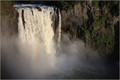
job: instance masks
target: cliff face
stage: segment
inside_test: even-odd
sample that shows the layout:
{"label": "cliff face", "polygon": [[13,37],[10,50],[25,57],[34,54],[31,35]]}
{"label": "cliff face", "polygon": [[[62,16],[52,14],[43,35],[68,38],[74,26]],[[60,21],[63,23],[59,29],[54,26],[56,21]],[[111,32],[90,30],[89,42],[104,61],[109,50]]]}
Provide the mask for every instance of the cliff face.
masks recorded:
{"label": "cliff face", "polygon": [[[117,25],[119,22],[119,5],[117,1],[116,2],[112,2],[106,1],[108,2],[102,1],[85,1],[83,2],[79,2],[74,5],[75,6],[71,8],[66,11],[67,10],[61,10],[62,18],[62,33],[67,33],[70,38],[71,39],[73,40],[79,38],[85,41],[86,45],[87,46],[91,47],[96,50],[102,55],[104,54],[108,54],[112,53],[117,56],[118,56],[119,53],[118,52],[119,49],[118,48],[114,49],[120,45],[116,45],[118,42],[118,38],[119,30],[118,32],[119,25]],[[114,8],[116,9],[114,12]],[[117,59],[119,58],[117,57],[116,57]],[[115,51],[117,52],[114,52]]]}
{"label": "cliff face", "polygon": [[13,8],[14,3],[12,2],[7,1],[3,1],[2,3],[1,1],[1,30],[2,28],[1,32],[2,31],[1,33],[3,37],[9,37],[10,38],[12,36],[17,36],[18,30],[17,23],[18,25],[18,21],[17,17],[18,19],[18,14],[14,7]]}
{"label": "cliff face", "polygon": [[77,38],[78,36],[80,39],[81,35],[80,37],[81,33],[80,35],[80,29],[78,32],[78,28],[80,28],[77,26],[80,26],[84,24],[88,21],[89,17],[88,13],[90,9],[89,5],[90,6],[91,6],[91,2],[84,2],[82,3],[77,3],[73,8],[66,11],[67,10],[63,10],[61,11],[62,19],[62,31],[65,32],[69,33],[70,38],[73,39]]}
{"label": "cliff face", "polygon": [[[71,40],[75,40],[75,39],[79,38],[85,41],[86,45],[86,46],[91,47],[99,52],[99,53],[104,54],[108,54],[112,53],[113,58],[116,59],[114,58],[118,59],[119,58],[118,54],[119,55],[119,34],[119,2],[117,1],[110,1],[112,2],[106,1],[91,1],[69,2],[65,2],[60,1],[56,2],[53,2],[51,3],[61,9],[62,23],[62,34],[67,33]],[[7,2],[3,1],[1,4],[1,10],[2,30],[2,34],[9,36],[12,35],[16,35],[18,31],[16,30],[18,29],[17,24],[17,16],[18,16],[17,12],[13,7],[14,2]],[[54,22],[57,23],[53,25],[55,25],[59,22]],[[50,3],[49,1],[48,5]],[[71,6],[72,4],[72,8]],[[69,7],[70,5],[70,9]],[[7,34],[6,32],[7,30]]]}

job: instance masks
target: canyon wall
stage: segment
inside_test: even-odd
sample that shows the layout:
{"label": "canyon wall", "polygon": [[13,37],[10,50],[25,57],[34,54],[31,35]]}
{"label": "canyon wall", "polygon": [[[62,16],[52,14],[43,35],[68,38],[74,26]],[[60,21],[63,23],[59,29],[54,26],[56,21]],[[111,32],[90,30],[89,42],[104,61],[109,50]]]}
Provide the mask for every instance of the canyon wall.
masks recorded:
{"label": "canyon wall", "polygon": [[[71,40],[75,40],[78,38],[83,40],[86,44],[86,46],[94,49],[100,53],[101,55],[105,55],[107,54],[109,58],[115,60],[113,59],[118,60],[119,56],[119,34],[119,2],[117,1],[110,2],[108,1],[82,1],[74,3],[75,4],[71,6],[73,7],[69,7],[73,1],[70,3],[67,2],[65,0],[65,4],[63,4],[64,2],[60,1],[56,2],[50,2],[47,4],[52,3],[52,5],[57,7],[60,8],[61,12],[61,16],[62,22],[61,21],[62,29],[62,34],[67,34]],[[17,35],[18,31],[18,25],[17,27],[18,21],[18,14],[16,10],[15,10],[13,6],[16,3],[14,2],[10,2],[4,1],[2,2],[1,3],[1,16],[2,26],[1,24],[2,30],[2,34],[4,34],[4,36]],[[58,4],[62,3],[62,5],[62,6]],[[67,3],[67,8],[66,6],[65,8],[66,4]],[[55,21],[54,18],[53,20]],[[54,25],[56,25],[55,23]]]}

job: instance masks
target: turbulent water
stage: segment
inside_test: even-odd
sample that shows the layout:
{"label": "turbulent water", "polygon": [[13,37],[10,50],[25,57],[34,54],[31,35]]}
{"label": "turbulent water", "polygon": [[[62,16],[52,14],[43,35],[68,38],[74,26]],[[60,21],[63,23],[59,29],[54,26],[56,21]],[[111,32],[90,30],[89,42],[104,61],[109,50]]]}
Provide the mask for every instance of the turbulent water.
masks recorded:
{"label": "turbulent water", "polygon": [[[2,44],[2,53],[4,53],[2,56],[2,60],[3,66],[2,64],[2,69],[3,75],[2,73],[2,78],[20,78],[35,79],[48,78],[46,79],[53,78],[81,78],[109,78],[108,76],[112,74],[110,73],[106,74],[107,70],[104,66],[100,57],[95,51],[90,50],[86,48],[84,42],[80,40],[70,41],[68,36],[64,34],[61,40],[61,17],[60,10],[53,7],[41,5],[30,5],[26,4],[28,5],[16,5],[14,6],[18,12],[19,16],[18,17],[18,38],[12,39],[5,39],[4,37]],[[54,20],[58,20],[57,31],[55,35],[55,30],[54,31],[55,26],[54,24],[53,17],[56,13],[58,18]],[[57,38],[56,40],[56,35],[57,34]],[[101,73],[103,74],[98,74]]]}
{"label": "turbulent water", "polygon": [[30,7],[20,8],[17,10],[19,13],[18,25],[19,29],[19,38],[20,38],[22,42],[29,42],[31,44],[36,44],[37,41],[37,45],[40,41],[41,43],[41,45],[45,48],[43,49],[47,52],[45,53],[51,54],[55,53],[54,43],[53,39],[54,35],[54,33],[52,25],[53,21],[52,23],[52,16],[54,12],[54,8],[52,7],[42,6],[40,7],[42,11],[40,11],[34,7],[28,8]]}

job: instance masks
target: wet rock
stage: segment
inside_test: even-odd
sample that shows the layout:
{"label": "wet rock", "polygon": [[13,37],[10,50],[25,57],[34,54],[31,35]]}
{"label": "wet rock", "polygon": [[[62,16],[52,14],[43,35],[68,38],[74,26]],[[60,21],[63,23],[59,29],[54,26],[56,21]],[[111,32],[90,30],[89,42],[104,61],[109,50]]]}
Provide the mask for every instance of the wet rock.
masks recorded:
{"label": "wet rock", "polygon": [[57,9],[57,7],[54,7],[54,11],[58,10]]}
{"label": "wet rock", "polygon": [[34,7],[40,11],[41,11],[43,10],[39,7],[41,6],[36,6],[38,7]]}

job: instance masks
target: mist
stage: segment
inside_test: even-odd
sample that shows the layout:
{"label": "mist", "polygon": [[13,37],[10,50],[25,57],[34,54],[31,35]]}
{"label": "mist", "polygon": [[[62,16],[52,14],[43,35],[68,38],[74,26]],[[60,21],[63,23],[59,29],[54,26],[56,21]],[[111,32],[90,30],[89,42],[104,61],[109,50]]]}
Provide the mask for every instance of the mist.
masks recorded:
{"label": "mist", "polygon": [[[20,78],[18,79],[25,78],[23,79],[27,78],[31,79],[40,78],[40,79],[45,78],[49,79],[50,78],[77,78],[75,77],[82,78],[90,78],[88,77],[94,78],[94,74],[99,77],[101,76],[100,72],[102,71],[102,72],[105,76],[105,71],[104,73],[105,67],[101,58],[96,52],[86,48],[84,43],[83,41],[78,39],[78,40],[71,42],[68,37],[68,36],[65,35],[62,40],[60,44],[59,43],[60,47],[57,47],[58,45],[56,42],[55,45],[56,54],[46,54],[42,46],[39,46],[36,56],[33,56],[33,50],[34,46],[33,45],[29,45],[27,42],[23,44],[23,43],[20,42],[18,38],[14,38],[10,39],[6,38],[2,38],[2,73],[3,71],[2,77],[9,78]],[[79,72],[79,76],[75,74]],[[87,73],[87,77],[86,75]]]}

